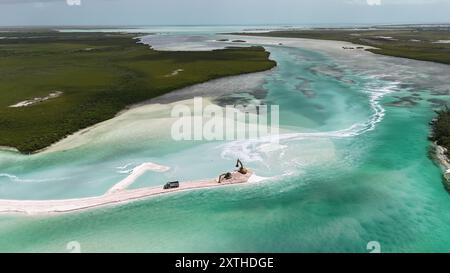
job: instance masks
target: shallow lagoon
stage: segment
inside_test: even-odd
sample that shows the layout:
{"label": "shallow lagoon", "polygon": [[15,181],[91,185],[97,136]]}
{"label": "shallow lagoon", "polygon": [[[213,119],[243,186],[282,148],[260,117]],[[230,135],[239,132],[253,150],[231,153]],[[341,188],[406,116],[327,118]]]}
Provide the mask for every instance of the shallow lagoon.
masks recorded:
{"label": "shallow lagoon", "polygon": [[[212,100],[233,99],[235,92],[251,96],[265,94],[261,99],[264,103],[280,105],[281,145],[273,149],[265,149],[267,143],[251,141],[223,142],[175,142],[170,139],[169,106],[159,105],[156,110],[147,106],[88,132],[80,143],[69,149],[50,151],[29,157],[3,151],[0,155],[0,199],[58,199],[99,195],[126,176],[123,171],[145,162],[155,162],[172,168],[167,174],[150,173],[140,179],[133,187],[162,184],[165,180],[178,179],[182,180],[212,177],[232,167],[236,157],[242,158],[257,174],[271,179],[251,185],[197,191],[155,198],[112,208],[103,208],[79,213],[47,217],[0,216],[0,251],[66,251],[65,245],[71,241],[81,242],[82,251],[158,251],[181,252],[185,251],[256,252],[336,251],[365,252],[368,241],[379,241],[386,252],[450,251],[450,198],[443,187],[440,170],[428,157],[428,122],[433,116],[433,105],[428,99],[437,98],[449,101],[448,92],[444,94],[449,68],[445,66],[372,55],[352,58],[308,48],[268,45],[268,49],[279,65],[275,70],[246,77],[246,90],[239,89],[240,77],[218,80],[208,84],[205,89],[223,90],[210,96]],[[397,96],[404,97],[419,92],[420,98],[415,105],[399,107],[391,104]],[[183,97],[201,86],[178,92]],[[207,43],[215,37],[208,34],[204,39]]]}

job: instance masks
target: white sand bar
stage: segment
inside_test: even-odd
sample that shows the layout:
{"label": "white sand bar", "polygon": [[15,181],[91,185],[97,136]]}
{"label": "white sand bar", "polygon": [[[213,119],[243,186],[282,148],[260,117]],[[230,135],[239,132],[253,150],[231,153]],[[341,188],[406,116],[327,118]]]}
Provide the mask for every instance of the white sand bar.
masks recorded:
{"label": "white sand bar", "polygon": [[0,213],[21,213],[30,215],[49,214],[65,213],[77,211],[104,206],[121,204],[144,199],[154,196],[191,190],[209,188],[247,183],[253,175],[251,171],[244,175],[233,171],[231,179],[218,183],[217,179],[203,180],[180,183],[179,188],[169,189],[163,189],[163,187],[149,187],[129,190],[119,187],[114,186],[115,190],[109,191],[102,196],[76,199],[56,200],[0,200]]}
{"label": "white sand bar", "polygon": [[170,168],[166,166],[159,165],[151,162],[149,162],[140,165],[132,170],[131,174],[127,177],[118,183],[113,186],[107,193],[108,194],[112,194],[112,193],[124,190],[130,186],[132,184],[141,176],[148,171],[161,172],[165,172],[169,170]]}

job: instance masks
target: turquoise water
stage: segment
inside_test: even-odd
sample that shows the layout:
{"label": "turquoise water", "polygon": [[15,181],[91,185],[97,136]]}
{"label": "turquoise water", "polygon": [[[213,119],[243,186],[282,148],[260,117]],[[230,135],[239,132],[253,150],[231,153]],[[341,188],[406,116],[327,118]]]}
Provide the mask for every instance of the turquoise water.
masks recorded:
{"label": "turquoise water", "polygon": [[[173,168],[166,174],[149,173],[139,179],[133,187],[157,185],[172,179],[186,180],[213,177],[234,165],[234,158],[240,156],[260,175],[271,179],[251,185],[196,191],[154,198],[111,208],[104,208],[58,216],[0,216],[0,252],[65,252],[67,242],[78,241],[85,252],[314,252],[365,252],[368,241],[379,241],[384,252],[450,252],[450,197],[443,187],[440,169],[428,158],[428,123],[435,107],[427,99],[436,97],[448,101],[448,96],[433,95],[433,82],[426,86],[413,85],[405,86],[401,78],[382,77],[383,67],[365,71],[321,53],[301,48],[268,47],[278,64],[276,69],[266,74],[264,84],[257,88],[266,91],[264,103],[280,105],[281,143],[275,150],[263,152],[263,143],[247,142],[173,142],[170,138],[144,137],[129,132],[125,140],[117,136],[127,128],[116,128],[112,138],[87,144],[66,151],[41,154],[28,157],[5,152],[0,153],[0,199],[59,199],[99,195],[128,175],[120,172],[146,162],[155,162]],[[412,92],[419,92],[421,100],[409,107],[391,105],[397,98],[406,96]],[[248,90],[251,96],[256,90]]]}

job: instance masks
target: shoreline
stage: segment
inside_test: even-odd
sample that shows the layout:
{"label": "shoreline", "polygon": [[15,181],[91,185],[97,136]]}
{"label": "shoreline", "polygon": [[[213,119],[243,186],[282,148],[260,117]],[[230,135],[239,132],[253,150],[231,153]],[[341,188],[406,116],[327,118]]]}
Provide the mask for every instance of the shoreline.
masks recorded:
{"label": "shoreline", "polygon": [[[112,118],[105,120],[93,125],[79,130],[65,136],[58,141],[48,146],[30,153],[26,153],[20,152],[17,148],[5,146],[5,149],[0,148],[2,150],[13,152],[22,155],[34,155],[68,149],[52,149],[68,141],[68,139],[82,135],[102,126],[130,111],[138,108],[144,106],[160,104],[166,105],[177,102],[186,100],[182,98],[171,98],[171,96],[176,96],[177,93],[181,92],[202,86],[206,84],[218,82],[218,81],[234,79],[251,75],[263,75],[268,73],[277,67],[277,63],[274,67],[268,70],[245,73],[237,75],[227,76],[214,79],[177,89],[165,94],[137,103],[129,105],[115,114]],[[377,55],[365,49],[374,48],[369,46],[360,45],[345,41],[302,38],[269,37],[261,36],[249,36],[234,34],[225,34],[231,36],[244,38],[250,43],[254,43],[262,47],[269,46],[279,46],[280,42],[285,46],[296,48],[305,48],[327,53],[331,52],[337,54],[351,55],[355,56],[355,53],[366,55]],[[365,48],[361,50],[343,50],[344,46],[360,46]],[[229,45],[225,42],[223,48],[225,48]]]}
{"label": "shoreline", "polygon": [[[437,162],[438,166],[442,169],[444,177],[445,177],[447,171],[450,170],[450,160],[445,153],[446,153],[447,149],[442,146],[441,146],[434,142],[432,148],[433,146],[434,154],[433,152],[434,157]],[[449,182],[450,184],[450,181],[448,181]]]}
{"label": "shoreline", "polygon": [[[248,77],[258,77],[263,76],[255,81],[264,81],[264,76],[269,73],[276,68],[276,66],[268,70],[256,72],[246,73],[213,79],[203,82],[177,89],[165,94],[160,95],[160,96],[127,106],[127,107],[116,114],[115,118],[131,110],[141,107],[151,105],[162,104],[166,105],[185,101],[193,98],[192,90],[201,89],[206,89],[207,85],[214,85],[224,81],[236,80],[240,79],[244,81],[243,85],[248,84]],[[208,99],[218,95],[217,93],[213,93],[205,95],[204,93],[200,92],[200,94],[196,94],[193,96],[197,96],[201,95],[204,96],[204,99]],[[189,94],[185,96],[182,95],[186,92]],[[85,129],[93,128],[95,125]],[[178,95],[179,97],[175,97]]]}
{"label": "shoreline", "polygon": [[10,152],[15,153],[22,154],[18,149],[14,147],[4,146],[0,146],[0,152]]}
{"label": "shoreline", "polygon": [[449,124],[450,113],[447,104],[443,110],[436,111],[437,117],[433,119],[430,123],[431,128],[431,132],[429,138],[432,142],[433,140],[434,153],[439,165],[443,172],[443,176],[445,180],[447,189],[450,193],[450,170],[449,147],[448,137],[449,131]]}
{"label": "shoreline", "polygon": [[[264,76],[276,68],[276,66],[268,70],[246,73],[218,78],[177,89],[165,94],[137,103],[129,105],[120,111],[113,117],[111,119],[105,120],[91,126],[81,129],[62,138],[58,141],[46,147],[30,153],[26,153],[20,152],[17,148],[8,146],[0,146],[0,152],[11,152],[16,154],[25,156],[42,154],[49,152],[63,151],[68,149],[58,149],[59,145],[63,144],[70,138],[75,138],[78,136],[83,135],[104,125],[125,114],[142,107],[153,105],[169,105],[174,103],[186,101],[188,99],[183,97],[179,98],[171,98],[172,96],[176,96],[181,93],[202,87],[207,87],[207,85],[213,85],[222,81],[237,80],[241,79],[249,85],[249,78],[257,78],[253,81],[257,82],[264,81]],[[218,94],[210,94],[214,96]]]}
{"label": "shoreline", "polygon": [[[85,57],[83,66],[87,69],[80,74],[67,73],[65,80],[71,84],[66,87],[57,82],[53,83],[50,78],[42,78],[37,82],[33,81],[32,93],[41,88],[55,91],[44,97],[47,93],[28,100],[26,94],[21,94],[12,102],[17,103],[2,110],[4,124],[20,124],[9,127],[1,136],[1,145],[17,148],[22,154],[34,154],[78,131],[112,118],[129,106],[185,87],[225,77],[270,70],[278,64],[270,58],[270,54],[262,47],[230,48],[216,51],[200,52],[168,52],[149,49],[148,45],[137,42],[128,35],[119,34],[115,35],[104,34],[65,35],[65,42],[76,47],[67,55],[57,50],[61,46],[58,42],[59,34],[55,33],[51,36],[44,36],[38,41],[44,45],[37,49],[27,46],[23,47],[23,53],[38,58],[41,51],[49,50],[53,53],[36,64],[38,68],[23,74],[9,73],[5,81],[25,82],[39,70],[46,71],[56,78],[71,70],[69,63],[77,63],[78,58]],[[64,88],[79,90],[83,95],[78,96],[78,91],[61,99],[56,99],[49,103],[39,103],[55,98],[66,91]],[[18,55],[12,55],[7,58],[13,65],[10,69],[19,69]],[[63,62],[64,66],[53,74],[52,62]],[[94,85],[82,80],[93,77],[97,80]],[[98,53],[107,44],[111,50]],[[39,109],[28,107],[37,103],[41,104]],[[20,116],[16,114],[16,108],[22,108]],[[20,38],[28,43],[27,34]],[[106,77],[113,77],[114,83],[110,82]],[[172,79],[165,79],[168,72]],[[71,110],[62,112],[62,108]],[[112,64],[122,64],[116,67]],[[128,81],[128,76],[134,79]],[[5,44],[8,48],[13,45]]]}
{"label": "shoreline", "polygon": [[448,170],[450,169],[450,160],[445,154],[446,150],[447,149],[443,147],[434,143],[435,151],[436,158],[437,158],[439,162],[438,161],[439,165],[443,168],[447,168],[445,169]]}
{"label": "shoreline", "polygon": [[122,187],[116,187],[120,182],[115,185],[106,193],[100,196],[74,199],[56,200],[0,200],[0,214],[11,214],[38,215],[49,215],[67,213],[97,208],[102,207],[126,204],[134,201],[143,200],[153,197],[164,195],[203,189],[222,187],[249,183],[253,182],[254,173],[250,171],[244,175],[236,171],[232,173],[232,178],[221,183],[214,179],[181,182],[179,188],[169,189],[163,189],[163,187],[148,187],[129,190]]}
{"label": "shoreline", "polygon": [[[263,84],[264,78],[271,70],[267,71],[244,74],[232,76],[216,79],[182,88],[173,91],[155,98],[136,104],[131,105],[121,111],[114,117],[78,131],[45,148],[31,155],[38,155],[48,153],[58,152],[70,150],[80,147],[91,142],[89,138],[94,138],[100,134],[104,136],[111,128],[124,125],[122,123],[129,124],[129,120],[138,120],[137,116],[143,115],[148,116],[154,115],[158,113],[152,123],[147,123],[151,127],[165,125],[174,120],[170,115],[170,110],[175,104],[180,103],[192,106],[194,96],[204,96],[204,103],[212,103],[211,98],[222,94],[218,92],[214,92],[207,97],[203,92],[211,91],[217,85],[228,83],[229,84],[236,84],[243,81],[246,83],[241,85],[241,87],[250,89]],[[192,90],[198,91],[198,94],[193,95]],[[170,129],[164,131],[170,132]]]}
{"label": "shoreline", "polygon": [[[129,105],[115,114],[115,116],[109,119],[105,120],[93,125],[79,130],[65,136],[58,141],[48,146],[30,153],[26,153],[20,152],[17,148],[13,147],[4,146],[4,149],[0,147],[0,151],[4,150],[16,153],[20,155],[34,155],[49,152],[59,151],[61,149],[52,149],[66,142],[70,138],[80,136],[106,124],[112,120],[130,111],[144,106],[160,104],[165,105],[186,100],[182,98],[173,99],[169,97],[175,94],[211,83],[219,82],[224,80],[237,79],[241,77],[263,75],[268,73],[277,67],[277,63],[275,66],[268,70],[245,73],[212,79],[203,82],[177,89],[165,94],[137,103]],[[251,43],[255,43],[261,46],[279,46],[280,41],[284,44],[281,46],[287,46],[295,48],[306,48],[326,52],[342,53],[346,54],[351,53],[355,53],[351,50],[343,50],[341,47],[351,45],[358,46],[362,46],[366,48],[371,48],[363,45],[357,45],[349,42],[341,41],[323,40],[303,38],[282,38],[274,37],[252,36],[243,36],[232,34],[226,34],[226,35],[245,38]],[[362,50],[358,50],[358,53],[361,53],[365,55],[376,55],[368,51]],[[224,43],[223,49],[227,47],[227,43]]]}
{"label": "shoreline", "polygon": [[446,156],[445,152],[446,154],[447,149],[439,145],[435,142],[433,142],[432,147],[432,158],[437,165],[441,170],[443,179],[445,183],[446,181],[445,187],[446,185],[447,190],[450,190],[450,159]]}

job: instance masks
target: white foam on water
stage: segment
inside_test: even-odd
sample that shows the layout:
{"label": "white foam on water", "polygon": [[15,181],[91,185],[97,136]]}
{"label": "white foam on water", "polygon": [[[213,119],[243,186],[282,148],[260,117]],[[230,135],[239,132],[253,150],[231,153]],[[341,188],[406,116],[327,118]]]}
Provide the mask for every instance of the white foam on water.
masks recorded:
{"label": "white foam on water", "polygon": [[117,173],[122,174],[129,174],[133,172],[133,169],[129,169],[127,170],[117,171]]}
{"label": "white foam on water", "polygon": [[130,166],[134,164],[135,163],[128,163],[122,166],[116,167],[116,169],[122,170],[126,169]]}
{"label": "white foam on water", "polygon": [[[288,142],[301,140],[305,140],[343,138],[355,137],[374,130],[377,124],[381,122],[385,115],[385,110],[379,102],[385,95],[394,91],[400,83],[398,82],[390,82],[378,81],[384,76],[382,75],[368,77],[370,81],[366,87],[365,92],[369,97],[369,103],[373,113],[367,121],[354,124],[348,128],[340,130],[323,132],[301,133],[288,133],[263,137],[256,139],[241,140],[230,142],[220,146],[222,150],[221,157],[225,159],[230,159],[239,158],[247,162],[258,162],[264,164],[264,154],[268,154],[279,151],[281,156],[289,147]],[[277,139],[280,144],[267,146],[271,143],[275,144]]]}
{"label": "white foam on water", "polygon": [[289,172],[291,171],[287,172],[286,172],[280,175],[268,177],[259,176],[255,174],[254,174],[249,178],[248,182],[251,183],[256,183],[268,181],[274,181],[284,178],[282,177],[286,177],[294,175],[294,172]]}
{"label": "white foam on water", "polygon": [[263,177],[255,175],[253,175],[249,178],[248,182],[251,183],[255,183],[264,181],[270,179],[270,177]]}
{"label": "white foam on water", "polygon": [[39,179],[23,179],[15,175],[10,174],[6,173],[0,173],[0,177],[4,177],[8,178],[11,182],[22,183],[41,183],[48,182],[59,181],[67,179],[68,178],[57,178]]}

